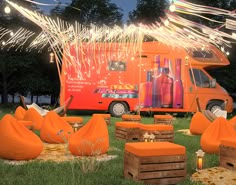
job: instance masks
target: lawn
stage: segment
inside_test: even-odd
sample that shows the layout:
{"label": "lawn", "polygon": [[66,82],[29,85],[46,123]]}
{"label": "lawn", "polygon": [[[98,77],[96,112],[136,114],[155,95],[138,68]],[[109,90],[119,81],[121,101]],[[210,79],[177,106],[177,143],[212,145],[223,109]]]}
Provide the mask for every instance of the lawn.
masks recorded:
{"label": "lawn", "polygon": [[[59,163],[51,162],[40,162],[36,161],[30,162],[20,165],[11,165],[4,163],[4,161],[0,159],[0,184],[3,185],[132,185],[143,184],[128,180],[123,178],[123,160],[124,150],[123,152],[125,141],[115,140],[115,122],[120,121],[122,118],[115,118],[111,117],[111,126],[108,126],[110,141],[110,147],[108,154],[118,156],[114,159],[100,163],[99,168],[94,172],[84,173],[79,164],[72,161]],[[196,164],[195,152],[200,149],[199,136],[190,136],[177,131],[181,129],[188,129],[189,127],[191,116],[177,117],[174,123],[175,136],[174,137],[174,143],[185,146],[187,151],[187,177],[185,181],[178,184],[188,185],[201,183],[197,183],[191,182],[190,177],[195,172]],[[204,160],[204,168],[214,167],[219,165],[218,155],[206,154]],[[11,107],[0,108],[0,118],[7,113],[13,114],[15,106]],[[153,117],[151,116],[142,117],[142,123],[153,123]],[[91,117],[91,115],[80,115],[84,120],[85,124]]]}

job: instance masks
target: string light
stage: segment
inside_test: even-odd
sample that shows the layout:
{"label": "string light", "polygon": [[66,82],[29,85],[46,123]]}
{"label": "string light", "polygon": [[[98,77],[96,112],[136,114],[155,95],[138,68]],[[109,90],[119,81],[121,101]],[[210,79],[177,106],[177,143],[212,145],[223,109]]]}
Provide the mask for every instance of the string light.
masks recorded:
{"label": "string light", "polygon": [[54,63],[54,53],[50,53],[49,56],[50,54],[50,63]]}
{"label": "string light", "polygon": [[169,8],[170,12],[175,12],[176,8],[175,3],[174,5],[174,1],[172,1],[170,7]]}
{"label": "string light", "polygon": [[9,14],[11,11],[10,7],[8,6],[7,5],[4,9],[4,12],[7,14]]}
{"label": "string light", "polygon": [[[111,28],[105,26],[97,27],[91,24],[89,28],[81,25],[77,22],[71,24],[58,19],[54,20],[49,17],[40,14],[29,10],[10,1],[6,0],[7,3],[26,17],[42,28],[43,30],[35,39],[31,39],[34,33],[21,29],[11,35],[12,37],[1,43],[6,47],[22,47],[27,44],[26,40],[33,40],[26,49],[29,50],[36,49],[40,50],[49,44],[51,49],[57,51],[57,61],[61,62],[63,61],[68,68],[75,68],[78,73],[79,78],[83,79],[83,75],[87,76],[91,75],[92,65],[92,61],[94,61],[98,74],[104,60],[109,60],[128,58],[132,61],[136,53],[141,49],[144,36],[165,44],[172,47],[179,47],[187,50],[199,48],[205,51],[210,50],[211,46],[214,45],[222,49],[221,46],[226,47],[221,51],[225,52],[230,45],[229,39],[236,39],[236,33],[229,34],[216,29],[212,29],[206,26],[188,20],[180,16],[183,13],[207,19],[203,14],[222,15],[229,17],[236,16],[231,12],[226,10],[198,5],[184,1],[172,1],[171,5],[166,13],[166,19],[161,19],[161,23],[157,22],[150,25],[141,24],[137,25],[126,25],[122,28],[118,26]],[[236,31],[236,21],[228,19],[226,23],[218,22],[222,28],[222,25]],[[11,34],[10,30],[0,30],[0,38],[7,34]],[[93,54],[95,51],[102,54],[104,50],[110,51],[103,55],[99,55],[94,58]],[[89,70],[85,73],[80,73],[83,67]],[[177,14],[169,12],[177,12]]]}

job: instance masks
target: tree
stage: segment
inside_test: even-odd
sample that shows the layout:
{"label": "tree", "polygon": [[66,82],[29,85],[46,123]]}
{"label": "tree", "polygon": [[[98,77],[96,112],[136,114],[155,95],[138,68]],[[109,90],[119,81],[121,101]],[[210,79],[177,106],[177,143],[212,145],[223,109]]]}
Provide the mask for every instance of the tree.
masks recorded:
{"label": "tree", "polygon": [[159,21],[158,17],[163,17],[164,15],[164,11],[169,4],[169,0],[138,0],[137,2],[136,9],[129,13],[129,23],[139,23],[150,24],[156,21]]}
{"label": "tree", "polygon": [[[54,77],[57,70],[51,71],[44,66],[48,66],[48,52],[40,53],[34,50],[28,53],[23,50],[21,52],[17,51],[13,48],[9,50],[2,47],[0,53],[0,92],[2,96],[2,103],[8,103],[8,95],[11,94],[13,95],[17,92],[24,94],[28,92],[32,92],[36,95],[43,94],[58,94],[59,84],[59,80]],[[7,15],[3,13],[0,14],[0,26],[13,30],[13,32],[21,27],[25,28],[37,33],[42,30],[40,28],[29,20],[24,17],[16,11],[15,12],[13,8],[11,14]],[[22,6],[27,8],[33,10],[37,9],[34,4],[21,0]],[[5,1],[0,1],[1,8],[5,8]],[[56,79],[58,81],[55,83]],[[11,35],[7,35],[8,37]],[[46,63],[43,62],[46,61]]]}
{"label": "tree", "polygon": [[64,20],[71,21],[77,21],[83,25],[87,25],[94,24],[99,26],[104,24],[108,26],[119,25],[121,25],[122,21],[122,17],[123,15],[120,11],[121,9],[116,6],[116,4],[110,2],[110,0],[72,0],[72,2],[70,6],[66,7],[64,12],[62,16],[64,17]]}

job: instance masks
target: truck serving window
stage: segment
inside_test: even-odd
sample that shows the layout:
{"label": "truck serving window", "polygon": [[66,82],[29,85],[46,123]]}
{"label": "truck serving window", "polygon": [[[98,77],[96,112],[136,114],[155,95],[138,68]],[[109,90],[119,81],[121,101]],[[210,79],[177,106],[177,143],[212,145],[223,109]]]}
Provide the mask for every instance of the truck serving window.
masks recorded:
{"label": "truck serving window", "polygon": [[108,67],[109,71],[126,71],[126,62],[122,61],[109,61],[108,63]]}
{"label": "truck serving window", "polygon": [[[210,80],[209,78],[202,70],[198,69],[189,69],[189,72],[192,84],[194,84],[194,80],[195,78],[196,86],[204,88],[209,88],[210,86]],[[194,74],[194,79],[193,77]]]}

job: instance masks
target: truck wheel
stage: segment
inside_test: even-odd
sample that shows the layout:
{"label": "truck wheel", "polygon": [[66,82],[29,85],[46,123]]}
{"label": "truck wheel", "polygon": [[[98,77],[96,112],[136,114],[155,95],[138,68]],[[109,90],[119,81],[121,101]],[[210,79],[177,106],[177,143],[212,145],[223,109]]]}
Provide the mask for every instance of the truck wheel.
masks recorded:
{"label": "truck wheel", "polygon": [[224,110],[222,106],[223,104],[224,103],[217,101],[216,101],[209,103],[207,106],[207,110],[211,110],[209,111],[213,112],[217,109]]}
{"label": "truck wheel", "polygon": [[120,117],[124,114],[128,112],[128,108],[126,104],[127,103],[121,102],[115,102],[111,103],[111,104],[109,108],[109,111],[112,116],[116,117]]}

